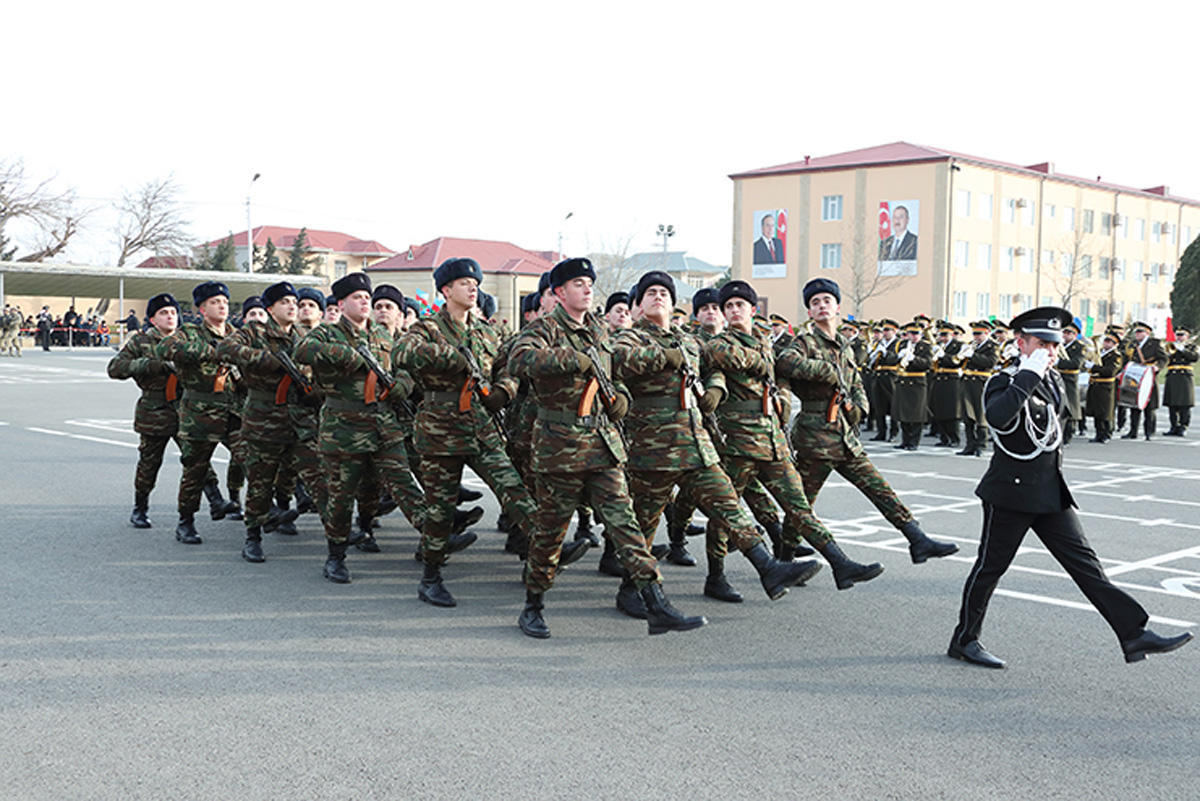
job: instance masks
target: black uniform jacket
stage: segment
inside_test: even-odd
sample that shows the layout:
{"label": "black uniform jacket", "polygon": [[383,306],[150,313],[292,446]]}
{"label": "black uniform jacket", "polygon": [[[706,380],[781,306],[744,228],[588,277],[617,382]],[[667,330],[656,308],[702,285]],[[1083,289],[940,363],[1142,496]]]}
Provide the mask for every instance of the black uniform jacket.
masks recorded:
{"label": "black uniform jacket", "polygon": [[[1044,431],[1052,414],[1063,420],[1066,388],[1057,372],[1049,369],[1042,379],[1033,371],[1007,369],[989,379],[984,391],[985,420],[1008,450],[1018,454],[1027,454],[1035,449],[1026,429],[1026,416],[1031,413],[1037,430]],[[1036,514],[1060,512],[1075,503],[1062,475],[1062,445],[1028,460],[1015,459],[998,447],[994,448],[990,465],[975,491],[977,496],[994,506]],[[1010,434],[998,435],[1015,427]]]}

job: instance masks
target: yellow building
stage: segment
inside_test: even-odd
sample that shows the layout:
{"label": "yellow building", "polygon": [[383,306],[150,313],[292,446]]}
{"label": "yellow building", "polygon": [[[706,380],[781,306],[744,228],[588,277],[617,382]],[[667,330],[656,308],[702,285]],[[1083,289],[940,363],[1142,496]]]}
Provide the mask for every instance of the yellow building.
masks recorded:
{"label": "yellow building", "polygon": [[824,275],[841,286],[843,314],[874,319],[885,316],[905,320],[920,312],[961,323],[990,316],[1005,320],[1037,305],[1063,305],[1099,332],[1107,323],[1143,319],[1164,333],[1173,278],[1184,249],[1200,231],[1200,202],[1170,195],[1165,185],[1140,189],[1056,173],[1050,163],[1023,166],[900,142],[734,174],[734,232],[732,276],[752,282],[767,308],[794,320],[806,320],[800,291],[807,280]]}

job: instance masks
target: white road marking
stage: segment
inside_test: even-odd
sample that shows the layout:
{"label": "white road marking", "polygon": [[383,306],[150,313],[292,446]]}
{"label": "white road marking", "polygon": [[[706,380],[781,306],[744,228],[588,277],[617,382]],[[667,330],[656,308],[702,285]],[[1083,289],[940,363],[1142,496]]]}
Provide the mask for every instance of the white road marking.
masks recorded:
{"label": "white road marking", "polygon": [[139,444],[108,439],[73,433],[35,427],[27,427],[27,430],[42,433],[100,443],[116,445],[131,448],[137,448]]}
{"label": "white road marking", "polygon": [[[994,592],[999,595],[1056,606],[1099,613],[1090,603],[1063,600],[1055,598],[997,588]],[[1148,621],[1159,624],[1188,628],[1198,626],[1195,622],[1150,615]]]}
{"label": "white road marking", "polygon": [[1146,559],[1125,563],[1106,571],[1109,576],[1118,575],[1149,567],[1157,566],[1163,563],[1182,558],[1200,556],[1200,545],[1189,548],[1154,556]]}

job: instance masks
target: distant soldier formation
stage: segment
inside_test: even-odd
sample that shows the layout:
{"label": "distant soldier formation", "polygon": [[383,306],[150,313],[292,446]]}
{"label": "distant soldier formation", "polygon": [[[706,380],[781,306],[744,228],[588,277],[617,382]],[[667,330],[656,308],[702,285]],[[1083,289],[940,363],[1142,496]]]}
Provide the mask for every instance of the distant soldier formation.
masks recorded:
{"label": "distant soldier formation", "polygon": [[[614,578],[616,609],[647,624],[649,634],[696,629],[707,622],[671,604],[657,562],[697,566],[686,540],[703,536],[706,565],[703,595],[730,604],[746,600],[725,574],[724,559],[735,549],[753,566],[772,602],[829,567],[839,591],[882,575],[884,565],[853,560],[812,509],[825,480],[835,471],[862,492],[906,541],[914,564],[956,553],[957,545],[930,538],[872,463],[859,436],[916,451],[927,424],[938,445],[978,457],[989,442],[984,387],[1020,357],[1003,324],[980,320],[968,328],[920,316],[908,323],[842,320],[838,284],[819,278],[803,287],[808,323],[794,327],[783,317],[758,315],[759,295],[739,279],[695,293],[690,314],[677,305],[676,284],[666,272],[648,271],[629,290],[594,298],[595,271],[587,258],[561,260],[521,302],[521,329],[511,334],[492,321],[496,300],[482,291],[483,272],[473,259],[454,258],[433,273],[443,306],[429,315],[392,285],[373,286],[364,272],[336,280],[329,296],[280,281],[242,304],[244,325],[229,326],[229,289],[208,281],[192,291],[199,322],[179,325],[179,304],[167,293],[149,300],[147,328],[131,337],[108,367],[113,379],[134,379],[142,391],[134,415],[140,441],[131,524],[149,529],[149,503],[168,439],[178,444],[183,472],[178,492],[176,540],[192,546],[203,542],[195,517],[205,497],[213,520],[232,517],[245,523],[244,560],[265,562],[264,532],[294,535],[300,514],[317,514],[328,546],[322,575],[334,584],[351,582],[349,554],[381,551],[372,531],[381,515],[398,508],[421,537],[414,557],[423,565],[416,596],[436,608],[458,605],[448,583],[453,555],[474,544],[482,508],[459,508],[481,496],[461,484],[464,467],[478,475],[499,500],[505,551],[520,559],[526,599],[516,624],[529,637],[547,639],[546,599],[565,567],[603,543],[599,571]],[[1171,409],[1171,435],[1183,435],[1189,423],[1195,347],[1186,334],[1165,349],[1140,325],[1097,348],[1065,336],[1057,355],[1071,431],[1093,416],[1097,442],[1106,441],[1118,400],[1117,373],[1126,362],[1169,370],[1162,402]],[[211,461],[218,443],[230,450],[224,496]],[[1128,415],[1152,433],[1156,395]],[[665,519],[669,542],[654,543],[660,519]],[[1096,382],[1081,399],[1081,373]],[[691,521],[696,508],[708,519],[703,527]]]}

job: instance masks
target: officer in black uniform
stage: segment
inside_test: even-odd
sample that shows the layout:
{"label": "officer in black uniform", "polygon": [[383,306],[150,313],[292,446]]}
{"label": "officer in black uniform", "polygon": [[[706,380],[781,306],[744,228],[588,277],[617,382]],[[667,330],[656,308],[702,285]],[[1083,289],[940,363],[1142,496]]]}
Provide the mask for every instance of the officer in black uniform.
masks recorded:
{"label": "officer in black uniform", "polygon": [[975,491],[983,503],[983,531],[977,559],[965,583],[958,623],[947,652],[950,657],[990,668],[1003,668],[1005,663],[986,651],[978,640],[987,606],[997,583],[1014,558],[1026,532],[1031,528],[1115,631],[1127,662],[1141,661],[1147,654],[1171,651],[1193,639],[1190,631],[1167,639],[1145,628],[1149,616],[1139,603],[1108,580],[1078,521],[1074,500],[1061,473],[1065,394],[1061,376],[1050,368],[1064,327],[1072,321],[1067,310],[1048,306],[1030,310],[1011,320],[1020,353],[1019,363],[1005,368],[988,382],[984,392],[984,410],[995,444],[991,464]]}

